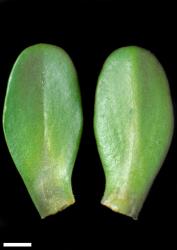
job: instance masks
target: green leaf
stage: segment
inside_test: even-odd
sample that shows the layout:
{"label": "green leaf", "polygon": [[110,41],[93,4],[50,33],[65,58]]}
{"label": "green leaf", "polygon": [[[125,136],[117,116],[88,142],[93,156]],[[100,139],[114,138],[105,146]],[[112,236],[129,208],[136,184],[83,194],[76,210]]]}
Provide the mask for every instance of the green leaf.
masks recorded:
{"label": "green leaf", "polygon": [[81,99],[77,76],[75,69],[71,60],[64,50],[56,46],[44,44],[38,44],[25,49],[19,56],[14,65],[9,78],[3,113],[3,125],[5,136],[9,150],[16,166],[25,184],[34,203],[42,218],[55,213],[73,204],[75,200],[72,192],[71,181],[71,176],[79,145],[81,136],[83,119],[82,116]]}
{"label": "green leaf", "polygon": [[105,173],[106,183],[105,191],[102,200],[102,204],[117,212],[130,216],[136,219],[140,211],[155,177],[163,163],[170,145],[173,132],[173,114],[172,103],[167,79],[164,70],[153,54],[146,50],[135,46],[130,46],[119,49],[113,52],[106,61],[103,67],[98,80],[95,103],[94,126],[95,133],[98,149]]}

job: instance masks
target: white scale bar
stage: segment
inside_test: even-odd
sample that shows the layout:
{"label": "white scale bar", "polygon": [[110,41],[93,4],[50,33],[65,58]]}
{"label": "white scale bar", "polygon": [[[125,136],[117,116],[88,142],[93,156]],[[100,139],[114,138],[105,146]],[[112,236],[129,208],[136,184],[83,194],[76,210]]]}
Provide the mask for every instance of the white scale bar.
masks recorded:
{"label": "white scale bar", "polygon": [[32,247],[32,243],[3,243],[3,247]]}

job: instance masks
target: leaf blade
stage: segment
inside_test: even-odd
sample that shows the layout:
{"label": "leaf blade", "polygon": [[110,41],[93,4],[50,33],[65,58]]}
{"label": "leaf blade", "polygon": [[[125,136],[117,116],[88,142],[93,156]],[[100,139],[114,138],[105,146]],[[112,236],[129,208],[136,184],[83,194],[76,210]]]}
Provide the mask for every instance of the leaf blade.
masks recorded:
{"label": "leaf blade", "polygon": [[102,200],[102,204],[107,206],[113,210],[130,216],[134,218],[137,218],[153,181],[161,166],[169,148],[173,132],[173,111],[168,82],[164,71],[157,59],[150,52],[138,47],[131,46],[123,48],[117,50],[110,55],[106,61],[99,76],[95,99],[94,128],[97,145],[104,170],[106,179],[106,183],[105,192]]}
{"label": "leaf blade", "polygon": [[81,100],[76,71],[69,57],[64,50],[55,46],[44,44],[38,44],[25,49],[20,55],[14,65],[9,79],[3,114],[3,123],[5,135],[9,150],[17,167],[38,210],[42,217],[54,213],[75,202],[71,186],[71,176],[81,136],[83,119],[82,115]]}

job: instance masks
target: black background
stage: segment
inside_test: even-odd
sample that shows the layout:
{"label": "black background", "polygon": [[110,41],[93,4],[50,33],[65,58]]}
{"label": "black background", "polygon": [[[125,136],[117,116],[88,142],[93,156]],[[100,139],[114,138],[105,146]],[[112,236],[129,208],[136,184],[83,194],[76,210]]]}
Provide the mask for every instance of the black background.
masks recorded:
{"label": "black background", "polygon": [[74,63],[78,73],[82,98],[84,117],[84,129],[80,147],[74,169],[72,183],[76,200],[76,204],[57,214],[41,220],[15,167],[7,148],[1,126],[0,147],[0,245],[4,241],[14,242],[32,241],[33,246],[56,246],[60,248],[63,244],[66,250],[75,247],[95,247],[95,243],[107,245],[110,250],[114,245],[118,248],[128,246],[135,247],[155,247],[167,243],[169,248],[175,242],[174,233],[177,221],[177,212],[176,199],[177,195],[176,146],[176,132],[175,132],[170,150],[161,170],[154,183],[137,222],[130,218],[113,212],[107,208],[100,205],[100,201],[104,190],[104,176],[93,133],[93,112],[95,88],[98,76],[105,59],[113,50],[123,46],[136,45],[143,47],[154,53],[163,66],[169,79],[176,117],[177,93],[177,37],[177,14],[173,12],[173,5],[162,3],[156,5],[144,1],[140,4],[116,1],[97,0],[93,1],[51,1],[9,1],[0,1],[0,105],[2,114],[3,105],[8,77],[13,64],[21,51],[31,45],[42,42],[58,45],[67,51]]}

